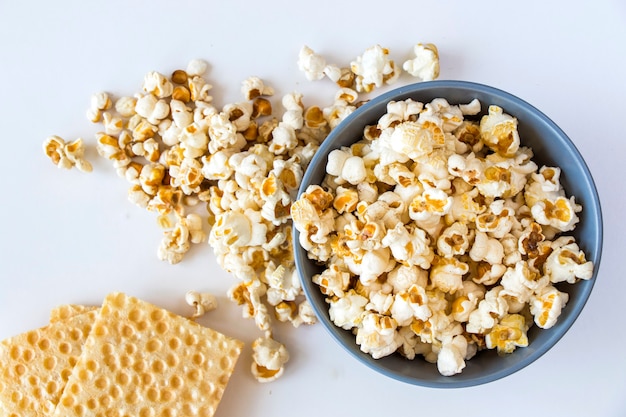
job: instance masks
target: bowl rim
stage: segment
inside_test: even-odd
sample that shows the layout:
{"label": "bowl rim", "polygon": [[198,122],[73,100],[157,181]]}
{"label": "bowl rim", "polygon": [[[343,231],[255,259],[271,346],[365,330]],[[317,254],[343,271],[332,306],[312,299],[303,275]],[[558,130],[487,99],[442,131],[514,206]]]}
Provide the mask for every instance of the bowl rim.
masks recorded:
{"label": "bowl rim", "polygon": [[466,380],[456,380],[452,377],[444,377],[445,382],[425,380],[420,380],[393,372],[382,366],[380,362],[361,352],[356,344],[349,348],[339,335],[347,331],[338,327],[327,318],[328,311],[323,311],[321,307],[313,301],[311,291],[319,289],[317,285],[313,284],[310,277],[305,277],[303,263],[312,261],[306,256],[306,252],[299,243],[299,233],[294,226],[292,232],[295,265],[305,296],[325,329],[340,346],[359,362],[376,371],[393,379],[410,384],[433,388],[461,388],[475,386],[495,381],[510,375],[533,363],[553,347],[567,332],[579,316],[590,297],[598,275],[602,255],[603,237],[603,220],[599,194],[592,175],[583,157],[573,142],[561,128],[539,109],[517,96],[495,87],[470,81],[452,80],[435,80],[404,85],[381,94],[369,100],[351,113],[334,128],[320,145],[304,172],[297,194],[298,199],[308,186],[317,182],[312,180],[314,173],[310,167],[323,163],[331,150],[338,148],[334,143],[336,138],[356,119],[373,108],[394,100],[404,100],[406,95],[418,94],[433,89],[458,89],[490,95],[512,102],[519,106],[524,107],[556,134],[574,156],[587,183],[586,187],[590,191],[592,207],[584,206],[585,211],[591,209],[596,225],[596,238],[593,242],[596,256],[594,260],[594,270],[592,278],[585,282],[586,286],[582,297],[569,301],[568,305],[573,304],[573,311],[563,321],[559,320],[559,326],[545,344],[534,350],[526,357],[510,366],[489,374]]}

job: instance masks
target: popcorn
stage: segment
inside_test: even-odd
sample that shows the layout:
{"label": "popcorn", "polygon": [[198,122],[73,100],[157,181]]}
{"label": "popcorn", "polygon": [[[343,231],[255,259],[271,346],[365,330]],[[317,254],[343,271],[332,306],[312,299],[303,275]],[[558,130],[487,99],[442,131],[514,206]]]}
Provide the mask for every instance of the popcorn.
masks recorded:
{"label": "popcorn", "polygon": [[395,351],[398,347],[398,339],[396,335],[397,324],[393,318],[381,314],[369,312],[365,312],[360,326],[358,327],[356,335],[356,342],[364,353],[369,353],[374,359],[378,359],[382,357],[387,356]]}
{"label": "popcorn", "polygon": [[363,316],[365,312],[365,307],[369,300],[365,297],[357,293],[354,289],[350,289],[340,297],[336,296],[328,298],[329,306],[329,315],[331,320],[335,325],[344,329],[349,330],[358,327],[362,321]]}
{"label": "popcorn", "polygon": [[553,326],[556,322],[567,302],[569,298],[568,294],[560,291],[551,285],[547,285],[531,297],[530,306],[530,311],[534,318],[535,323],[539,328],[547,329]]}
{"label": "popcorn", "polygon": [[495,265],[502,264],[504,253],[504,248],[498,239],[489,237],[485,232],[478,230],[475,234],[474,242],[469,254],[471,259],[476,262],[484,261],[491,265]]}
{"label": "popcorn", "polygon": [[437,240],[437,251],[440,256],[449,258],[453,256],[462,255],[467,251],[470,245],[470,236],[468,228],[465,223],[455,222],[443,231]]}
{"label": "popcorn", "polygon": [[332,81],[338,81],[341,73],[339,68],[333,65],[327,65],[325,59],[320,55],[315,53],[312,49],[307,46],[303,46],[299,52],[298,63],[298,68],[305,73],[306,78],[310,81],[322,79],[326,74]]}
{"label": "popcorn", "polygon": [[485,340],[487,348],[491,349],[496,348],[499,353],[512,353],[518,347],[524,347],[528,346],[527,327],[525,321],[524,316],[517,314],[510,314],[503,317],[497,325],[486,335]]}
{"label": "popcorn", "polygon": [[99,92],[91,96],[90,102],[90,106],[86,113],[87,119],[94,123],[98,123],[101,119],[103,111],[108,110],[112,107],[112,102],[109,96],[106,92]]}
{"label": "popcorn", "polygon": [[402,68],[411,75],[419,78],[423,81],[430,81],[439,77],[439,56],[437,48],[434,44],[430,43],[424,44],[418,43],[414,45],[413,52],[415,57],[404,62]]}
{"label": "popcorn", "polygon": [[553,227],[558,230],[564,232],[573,230],[579,219],[576,214],[582,210],[581,206],[575,203],[575,199],[573,196],[568,199],[564,197],[558,197],[554,200],[547,199],[541,200],[534,204],[531,208],[531,212],[533,217],[537,223]]}
{"label": "popcorn", "polygon": [[436,258],[430,271],[430,281],[435,287],[444,292],[453,294],[463,286],[463,277],[469,270],[469,266],[465,263],[460,261],[453,257],[451,258],[441,258]]}
{"label": "popcorn", "polygon": [[201,59],[195,59],[189,60],[186,70],[186,74],[191,77],[198,76],[203,76],[207,72],[208,68],[208,63]]}
{"label": "popcorn", "polygon": [[246,100],[251,100],[256,98],[260,96],[272,96],[274,93],[274,89],[270,86],[266,86],[262,80],[258,77],[249,77],[242,82],[241,90]]}
{"label": "popcorn", "polygon": [[129,118],[136,114],[135,110],[137,98],[128,96],[123,96],[116,100],[115,105],[115,110],[120,116],[125,118]]}
{"label": "popcorn", "polygon": [[462,335],[456,335],[448,342],[443,344],[437,356],[437,368],[441,375],[446,376],[451,376],[459,373],[466,367],[465,360],[468,350],[468,343],[466,338]]}
{"label": "popcorn", "polygon": [[388,57],[389,50],[378,45],[366,49],[363,54],[350,63],[350,67],[352,71],[356,76],[356,90],[360,92],[370,92],[375,88],[381,87],[384,83],[391,84],[397,80],[399,72],[395,65],[394,61]]}
{"label": "popcorn", "polygon": [[424,321],[428,320],[432,314],[431,310],[427,303],[427,296],[424,287],[413,284],[408,289],[396,293],[393,300],[393,304],[390,309],[391,317],[396,321],[399,326],[408,326],[416,319]]}
{"label": "popcorn", "polygon": [[145,92],[160,99],[168,97],[172,95],[173,90],[173,86],[171,82],[162,74],[156,71],[151,71],[145,75],[142,88],[144,92]]}
{"label": "popcorn", "polygon": [[586,260],[585,254],[571,238],[561,238],[554,241],[552,251],[545,261],[545,273],[552,283],[566,282],[573,284],[580,279],[587,280],[591,278],[593,273],[593,263]]}
{"label": "popcorn", "polygon": [[517,130],[518,120],[504,113],[502,108],[498,106],[492,105],[489,106],[488,115],[483,116],[480,122],[480,131],[483,142],[495,152],[502,156],[507,157],[513,156],[517,152],[520,142],[519,134]]}
{"label": "popcorn", "polygon": [[265,331],[269,330],[271,320],[266,307],[261,298],[266,294],[266,285],[258,280],[250,280],[240,283],[232,287],[228,292],[228,298],[240,305],[244,305],[245,307],[242,312],[244,318],[254,318],[256,324],[260,330]]}
{"label": "popcorn", "polygon": [[285,364],[289,359],[289,355],[284,345],[278,342],[272,338],[271,334],[268,334],[255,340],[252,345],[253,354],[252,373],[259,382],[268,382],[278,379],[283,373]]}
{"label": "popcorn", "polygon": [[193,290],[189,290],[185,296],[185,300],[189,306],[194,307],[194,312],[192,318],[200,317],[206,313],[213,310],[217,308],[217,301],[215,296],[209,293],[200,293]]}
{"label": "popcorn", "polygon": [[176,223],[173,228],[169,228],[164,231],[164,236],[158,251],[158,255],[159,259],[164,260],[171,264],[175,264],[180,262],[185,254],[190,248],[190,243],[199,243],[206,240],[206,235],[202,227],[202,219],[196,214],[190,214],[185,217],[178,218]]}
{"label": "popcorn", "polygon": [[45,153],[55,165],[61,168],[70,169],[75,166],[82,172],[92,172],[92,164],[84,158],[84,146],[82,138],[79,138],[72,142],[66,144],[65,140],[58,136],[50,136],[44,143],[43,148]]}

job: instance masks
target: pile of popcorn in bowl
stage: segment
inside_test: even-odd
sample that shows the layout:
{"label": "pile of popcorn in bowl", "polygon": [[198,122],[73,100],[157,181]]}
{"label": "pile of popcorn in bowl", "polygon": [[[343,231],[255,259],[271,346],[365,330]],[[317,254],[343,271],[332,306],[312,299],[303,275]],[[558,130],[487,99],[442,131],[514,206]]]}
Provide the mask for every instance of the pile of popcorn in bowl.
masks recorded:
{"label": "pile of popcorn in bowl", "polygon": [[[598,197],[584,162],[564,133],[538,110],[508,93],[480,84],[455,81],[436,81],[399,88],[374,99],[345,120],[319,149],[303,180],[298,199],[291,208],[297,242],[296,259],[307,295],[321,320],[338,342],[365,364],[389,376],[414,384],[457,387],[487,382],[508,375],[540,357],[564,334],[582,308],[592,286],[602,240]],[[409,362],[416,358],[426,359],[414,365]],[[543,149],[537,156],[533,148]]]}

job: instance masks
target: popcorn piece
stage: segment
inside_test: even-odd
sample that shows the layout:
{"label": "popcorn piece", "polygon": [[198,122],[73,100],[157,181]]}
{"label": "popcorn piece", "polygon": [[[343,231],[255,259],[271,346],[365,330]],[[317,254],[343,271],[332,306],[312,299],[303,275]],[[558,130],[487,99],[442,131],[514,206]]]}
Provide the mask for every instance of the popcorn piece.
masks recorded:
{"label": "popcorn piece", "polygon": [[443,345],[437,356],[437,367],[442,376],[451,376],[459,373],[466,367],[465,360],[468,350],[468,343],[466,338],[462,335],[456,335],[448,342],[443,344]]}
{"label": "popcorn piece", "polygon": [[122,118],[118,116],[113,115],[109,112],[104,112],[102,115],[102,123],[104,126],[106,133],[112,135],[116,135],[120,133],[123,129],[124,125]]}
{"label": "popcorn piece", "polygon": [[348,289],[351,277],[349,272],[335,264],[332,264],[321,273],[313,276],[312,281],[321,287],[320,288],[324,294],[331,296],[335,295],[339,297],[344,297],[344,294]]}
{"label": "popcorn piece", "polygon": [[151,71],[145,75],[142,87],[143,91],[160,99],[168,97],[172,95],[173,90],[173,86],[171,82],[162,74],[156,71]]}
{"label": "popcorn piece", "polygon": [[186,74],[190,77],[199,76],[203,76],[207,72],[208,68],[208,63],[201,59],[193,59],[189,61],[186,70]]}
{"label": "popcorn piece", "polygon": [[160,260],[164,260],[171,264],[179,263],[183,258],[184,254],[190,249],[190,243],[199,243],[205,240],[206,236],[202,228],[202,219],[196,214],[190,214],[185,218],[180,218],[173,228],[164,231],[164,236],[158,250],[158,256]]}
{"label": "popcorn piece", "polygon": [[480,123],[480,127],[481,135],[485,144],[495,152],[502,156],[507,157],[513,156],[519,148],[520,141],[517,129],[518,120],[503,112],[503,109],[498,106],[490,105],[488,115],[483,116]]}
{"label": "popcorn piece", "polygon": [[529,207],[533,207],[538,202],[544,200],[548,200],[552,201],[564,194],[560,182],[560,168],[543,166],[537,172],[531,173],[530,178],[524,190],[524,196],[526,203]]}
{"label": "popcorn piece", "polygon": [[478,303],[478,308],[471,313],[466,328],[467,332],[472,333],[484,333],[495,326],[498,322],[508,311],[508,305],[506,301],[500,294],[503,289],[503,286],[496,286],[485,293],[485,298]]}
{"label": "popcorn piece", "polygon": [[430,272],[430,280],[434,286],[443,292],[453,294],[463,286],[463,277],[469,270],[469,266],[465,263],[460,261],[453,257],[451,258],[446,258],[436,257]]}
{"label": "popcorn piece", "polygon": [[91,122],[96,123],[100,121],[102,116],[102,112],[111,108],[112,106],[112,102],[109,96],[106,92],[99,92],[91,96],[90,103],[90,107],[87,111],[86,116]]}
{"label": "popcorn piece", "polygon": [[497,325],[486,335],[485,340],[487,347],[490,349],[496,348],[499,354],[506,353],[504,354],[512,353],[518,347],[524,347],[528,346],[528,338],[526,333],[528,328],[525,322],[524,316],[517,314],[510,314],[503,317]]}
{"label": "popcorn piece", "polygon": [[546,329],[552,327],[556,322],[567,302],[569,298],[569,295],[560,291],[551,285],[549,285],[544,287],[531,297],[530,306],[530,311],[533,315],[535,324],[541,328]]}
{"label": "popcorn piece", "polygon": [[554,200],[545,199],[537,202],[531,208],[531,212],[533,217],[537,223],[553,227],[561,231],[565,232],[573,230],[579,219],[576,214],[582,210],[581,206],[575,203],[575,199],[573,196],[568,199],[564,197],[558,197]]}
{"label": "popcorn piece", "polygon": [[170,108],[166,101],[159,98],[151,94],[147,94],[138,98],[136,102],[135,109],[136,113],[147,120],[150,124],[156,125],[169,114]]}
{"label": "popcorn piece", "polygon": [[[200,76],[191,76],[191,73],[188,73],[190,76],[188,80],[188,87],[190,94],[190,100],[196,103],[197,109],[203,109],[199,102],[203,101],[208,103],[212,101],[212,98],[209,93],[213,86],[207,82]],[[196,72],[200,70],[198,69],[193,71]]]}
{"label": "popcorn piece", "polygon": [[421,195],[416,196],[411,203],[409,207],[409,215],[413,220],[420,221],[424,221],[433,218],[438,219],[448,213],[452,203],[452,199],[445,191],[434,188],[425,190]]}
{"label": "popcorn piece", "polygon": [[396,293],[394,297],[393,304],[390,309],[391,317],[397,322],[398,326],[407,326],[411,324],[414,319],[425,321],[431,317],[432,313],[427,302],[428,299],[424,288],[420,286],[413,284],[406,290]]}
{"label": "popcorn piece", "polygon": [[[589,280],[593,274],[593,262],[586,260],[585,253],[579,249],[578,245],[569,239],[562,239],[554,242],[553,246],[553,250],[548,257],[545,264],[545,272],[552,283],[566,282],[573,284],[580,279]],[[559,246],[563,243],[567,243],[561,246]]]}
{"label": "popcorn piece", "polygon": [[137,98],[128,96],[123,96],[116,100],[115,105],[115,110],[120,116],[125,118],[129,118],[136,114],[135,110]]}
{"label": "popcorn piece", "polygon": [[365,297],[357,293],[354,289],[350,289],[340,297],[331,297],[328,299],[329,307],[329,315],[332,322],[337,326],[347,330],[353,329],[358,327],[362,321],[366,306],[369,300]]}
{"label": "popcorn piece", "polygon": [[271,333],[255,340],[252,345],[253,355],[253,362],[251,367],[252,373],[257,380],[264,383],[273,381],[280,377],[284,372],[284,365],[289,359],[289,354],[284,345],[273,339]]}
{"label": "popcorn piece", "polygon": [[243,81],[242,84],[241,90],[244,96],[247,100],[251,100],[256,98],[260,96],[271,96],[274,94],[274,90],[271,86],[266,86],[262,80],[258,77],[249,77]]}
{"label": "popcorn piece", "polygon": [[375,360],[391,354],[397,350],[399,341],[396,336],[397,326],[394,319],[390,317],[376,313],[366,312],[363,317],[361,324],[356,333],[356,343],[360,346],[360,350],[371,355]]}
{"label": "popcorn piece", "polygon": [[441,233],[437,240],[437,249],[440,256],[449,258],[453,256],[462,255],[467,251],[470,245],[470,235],[466,223],[455,222]]}
{"label": "popcorn piece", "polygon": [[518,261],[513,269],[509,267],[503,276],[500,282],[503,288],[501,294],[513,297],[519,302],[526,304],[533,293],[539,291],[549,283],[548,277],[535,272],[531,270],[525,261]]}
{"label": "popcorn piece", "polygon": [[244,306],[242,313],[244,318],[254,318],[256,324],[259,329],[263,331],[269,330],[271,324],[271,320],[266,307],[261,298],[266,294],[266,285],[258,280],[251,280],[237,284],[228,291],[228,298],[240,305]]}
{"label": "popcorn piece", "polygon": [[430,81],[439,77],[439,56],[437,48],[434,44],[430,43],[425,44],[419,43],[414,45],[413,52],[415,57],[404,62],[402,68],[411,75],[420,79],[423,81]]}
{"label": "popcorn piece", "polygon": [[304,72],[306,77],[310,81],[323,79],[322,78],[326,75],[333,81],[337,82],[341,76],[341,70],[337,67],[333,65],[327,65],[325,59],[320,55],[315,53],[312,49],[307,46],[303,46],[299,52],[298,63],[299,70]]}
{"label": "popcorn piece", "polygon": [[191,290],[186,293],[185,298],[186,303],[195,309],[192,318],[202,317],[205,313],[213,310],[217,308],[217,301],[215,296],[209,293],[201,293]]}
{"label": "popcorn piece", "polygon": [[469,253],[471,259],[477,262],[484,261],[492,265],[501,264],[504,256],[504,249],[501,243],[496,238],[491,238],[485,233],[481,231],[477,231],[475,235],[474,243]]}
{"label": "popcorn piece", "polygon": [[75,166],[82,172],[90,172],[93,170],[91,163],[84,158],[84,144],[82,138],[79,138],[72,142],[66,144],[65,140],[58,136],[50,136],[44,143],[43,148],[45,153],[55,165],[61,168],[70,169]]}
{"label": "popcorn piece", "polygon": [[363,54],[350,63],[350,67],[352,71],[356,76],[356,90],[360,92],[370,92],[375,88],[381,87],[384,84],[391,84],[398,79],[399,72],[395,65],[394,61],[389,58],[389,51],[379,45],[374,46],[366,49]]}
{"label": "popcorn piece", "polygon": [[473,282],[474,281],[464,280],[462,286],[455,294],[456,297],[451,304],[451,314],[453,319],[458,322],[463,323],[467,322],[469,320],[469,316],[477,307],[478,302],[484,298],[485,291],[482,286]]}

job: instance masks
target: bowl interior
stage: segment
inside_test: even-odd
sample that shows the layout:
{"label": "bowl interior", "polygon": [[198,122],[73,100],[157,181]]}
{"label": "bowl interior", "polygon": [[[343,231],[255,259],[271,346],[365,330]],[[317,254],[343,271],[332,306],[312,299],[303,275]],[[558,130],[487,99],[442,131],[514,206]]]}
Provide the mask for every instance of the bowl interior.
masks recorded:
{"label": "bowl interior", "polygon": [[305,173],[300,189],[301,194],[309,184],[320,184],[324,176],[327,157],[332,150],[342,146],[347,146],[362,138],[364,125],[373,124],[386,112],[386,106],[389,101],[411,99],[426,103],[436,98],[445,98],[452,104],[465,104],[474,99],[479,99],[482,105],[482,114],[486,113],[489,105],[497,105],[519,120],[518,128],[522,145],[532,147],[534,154],[533,160],[540,166],[545,164],[562,168],[561,182],[568,196],[574,195],[584,209],[579,215],[580,221],[573,233],[580,247],[594,264],[594,275],[589,281],[581,281],[573,285],[567,284],[556,286],[569,294],[570,298],[556,325],[546,331],[533,326],[528,333],[529,345],[505,356],[498,356],[493,350],[483,351],[469,361],[462,373],[449,377],[440,376],[436,366],[418,357],[414,360],[408,360],[397,354],[376,360],[369,355],[361,352],[352,333],[335,326],[330,319],[324,296],[310,278],[323,269],[314,262],[308,259],[306,251],[298,244],[298,233],[294,227],[295,260],[306,296],[310,301],[319,319],[331,336],[344,347],[353,357],[373,369],[389,377],[408,383],[422,386],[455,388],[482,384],[507,376],[528,365],[545,353],[566,333],[578,316],[591,293],[599,267],[602,245],[602,219],[598,194],[591,175],[580,153],[561,129],[542,113],[526,102],[510,94],[489,86],[461,81],[431,81],[405,86],[381,95],[362,106],[336,127],[322,144]]}

